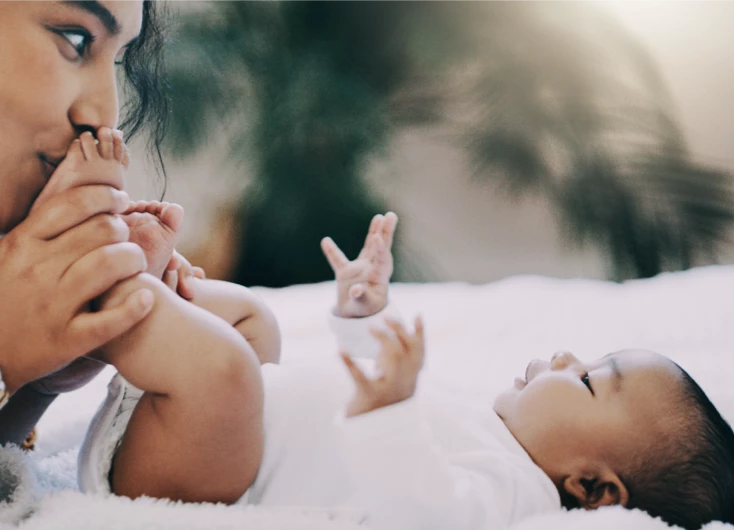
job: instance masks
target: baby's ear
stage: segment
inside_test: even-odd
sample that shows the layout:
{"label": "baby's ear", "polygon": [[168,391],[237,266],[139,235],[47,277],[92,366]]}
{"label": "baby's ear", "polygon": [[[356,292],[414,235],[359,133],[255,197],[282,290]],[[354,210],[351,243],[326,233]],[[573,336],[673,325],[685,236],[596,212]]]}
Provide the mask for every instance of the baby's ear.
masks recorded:
{"label": "baby's ear", "polygon": [[580,507],[586,509],[596,509],[602,506],[620,505],[627,506],[629,499],[629,494],[627,488],[617,474],[608,469],[595,473],[581,473],[568,476],[564,481],[563,486],[567,493],[576,499]]}

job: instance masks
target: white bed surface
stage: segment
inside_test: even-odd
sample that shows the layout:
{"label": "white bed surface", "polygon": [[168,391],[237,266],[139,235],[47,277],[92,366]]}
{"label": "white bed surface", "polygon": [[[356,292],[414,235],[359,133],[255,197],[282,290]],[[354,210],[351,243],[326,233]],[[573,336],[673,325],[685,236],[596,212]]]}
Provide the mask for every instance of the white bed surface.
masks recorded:
{"label": "white bed surface", "polygon": [[[690,372],[730,422],[734,421],[734,302],[734,267],[721,266],[663,275],[650,280],[628,282],[622,285],[588,280],[562,280],[531,276],[516,277],[484,285],[452,284],[395,284],[391,296],[406,319],[420,312],[426,320],[427,352],[426,374],[475,392],[478,399],[491,400],[495,393],[509,386],[531,358],[548,358],[555,350],[568,349],[583,359],[592,359],[613,351],[630,347],[651,349],[669,356]],[[34,455],[38,476],[37,495],[42,495],[37,512],[20,526],[29,529],[143,528],[210,529],[248,528],[267,529],[349,529],[363,527],[343,512],[328,513],[205,505],[187,506],[149,500],[101,499],[83,496],[76,490],[76,454],[88,422],[105,393],[105,386],[113,372],[109,369],[81,391],[60,397],[40,424],[38,450]],[[277,314],[283,335],[283,363],[336,354],[336,347],[327,327],[326,317],[335,297],[332,282],[277,290],[257,289]],[[560,513],[523,522],[512,530],[611,528],[661,529],[667,526],[639,512],[611,509],[594,512]],[[706,528],[734,528],[715,523]]]}

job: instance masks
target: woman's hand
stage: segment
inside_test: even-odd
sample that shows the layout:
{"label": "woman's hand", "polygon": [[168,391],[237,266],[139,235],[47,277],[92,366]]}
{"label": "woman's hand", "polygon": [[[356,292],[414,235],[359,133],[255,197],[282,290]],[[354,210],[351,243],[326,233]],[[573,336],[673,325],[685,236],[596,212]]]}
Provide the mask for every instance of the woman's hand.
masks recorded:
{"label": "woman's hand", "polygon": [[[132,293],[123,304],[109,310],[90,312],[90,302],[120,281],[144,271],[146,267],[145,257],[138,246],[127,242],[129,228],[116,214],[126,211],[129,201],[127,195],[108,185],[85,185],[61,192],[30,213],[28,217],[0,241],[0,365],[6,385],[11,393],[26,384],[58,370],[130,329],[150,312],[153,301],[152,293],[142,290]],[[63,389],[63,382],[57,379],[54,384]]]}

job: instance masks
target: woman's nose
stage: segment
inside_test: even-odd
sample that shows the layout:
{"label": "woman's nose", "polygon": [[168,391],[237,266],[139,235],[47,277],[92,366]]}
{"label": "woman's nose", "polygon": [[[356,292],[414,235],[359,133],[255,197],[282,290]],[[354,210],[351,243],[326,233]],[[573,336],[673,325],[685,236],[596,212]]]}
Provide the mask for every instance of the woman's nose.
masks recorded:
{"label": "woman's nose", "polygon": [[556,351],[551,358],[550,365],[550,370],[562,370],[566,368],[571,365],[576,364],[580,362],[578,358],[573,355],[570,351],[564,350]]}
{"label": "woman's nose", "polygon": [[118,100],[116,80],[114,73],[106,73],[90,79],[90,83],[86,83],[69,110],[69,119],[78,133],[88,130],[96,131],[101,127],[115,128],[118,117]]}

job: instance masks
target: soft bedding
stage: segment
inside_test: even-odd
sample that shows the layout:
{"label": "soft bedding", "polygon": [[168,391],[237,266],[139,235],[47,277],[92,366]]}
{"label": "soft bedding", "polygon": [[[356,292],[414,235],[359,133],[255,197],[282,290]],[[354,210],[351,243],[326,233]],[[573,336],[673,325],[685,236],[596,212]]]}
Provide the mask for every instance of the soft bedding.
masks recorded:
{"label": "soft bedding", "polygon": [[[587,280],[561,280],[525,275],[483,285],[457,283],[393,285],[392,298],[406,318],[420,312],[425,317],[428,348],[425,374],[449,386],[472,391],[477,399],[490,401],[496,392],[510,385],[532,357],[548,358],[556,349],[569,349],[582,359],[591,359],[609,352],[630,347],[651,349],[669,356],[688,370],[730,422],[734,422],[734,291],[734,266],[718,266],[662,275],[656,278],[618,284]],[[13,512],[0,513],[0,529],[17,528],[11,521],[28,507],[28,513],[18,526],[24,529],[236,529],[351,530],[370,526],[357,515],[343,510],[307,510],[296,507],[278,509],[253,506],[186,505],[148,499],[97,498],[80,494],[76,486],[76,456],[88,422],[103,397],[113,369],[109,369],[83,390],[58,398],[39,426],[39,441],[35,453],[25,458],[32,460],[33,478],[21,493],[24,502]],[[334,299],[333,283],[275,289],[262,289],[258,291],[274,310],[280,322],[283,338],[283,364],[337,354],[325,317]],[[583,529],[665,529],[667,525],[640,512],[611,508],[590,512],[563,512],[522,521],[512,530]],[[734,530],[734,526],[712,523],[707,530]],[[13,455],[0,456],[0,466],[12,464]]]}

